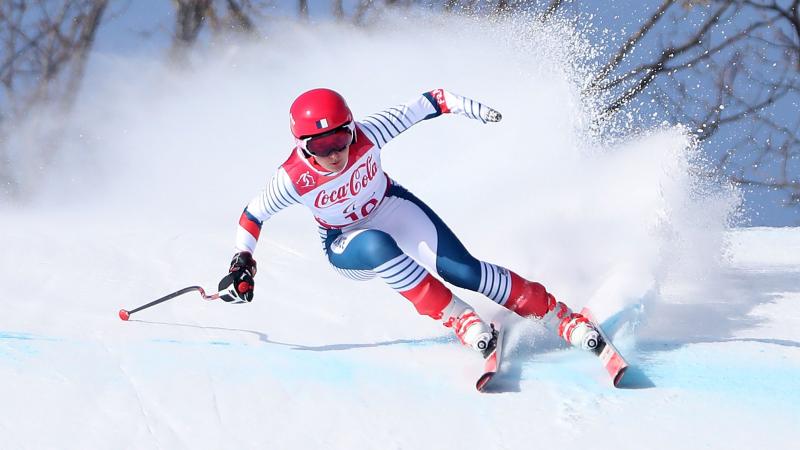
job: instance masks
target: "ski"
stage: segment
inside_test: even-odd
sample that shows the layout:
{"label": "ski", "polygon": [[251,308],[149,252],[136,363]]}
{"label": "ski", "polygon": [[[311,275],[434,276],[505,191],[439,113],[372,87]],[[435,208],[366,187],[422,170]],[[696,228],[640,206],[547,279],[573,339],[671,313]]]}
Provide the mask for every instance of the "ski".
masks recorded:
{"label": "ski", "polygon": [[582,309],[581,314],[591,322],[597,330],[600,335],[600,341],[597,346],[593,351],[600,359],[606,370],[611,377],[614,386],[618,388],[628,367],[628,363],[614,346],[601,327],[590,310],[586,307]]}
{"label": "ski", "polygon": [[493,333],[493,337],[485,353],[484,371],[477,381],[476,386],[477,390],[485,393],[485,389],[499,369],[502,361],[502,353],[504,330],[502,327],[497,328],[492,323]]}

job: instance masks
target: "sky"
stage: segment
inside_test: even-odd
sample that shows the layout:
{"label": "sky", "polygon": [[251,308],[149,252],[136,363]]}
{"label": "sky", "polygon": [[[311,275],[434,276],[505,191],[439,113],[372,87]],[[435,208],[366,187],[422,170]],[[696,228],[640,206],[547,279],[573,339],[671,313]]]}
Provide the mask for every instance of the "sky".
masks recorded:
{"label": "sky", "polygon": [[[569,2],[567,8],[572,13],[579,11],[590,25],[588,36],[593,45],[603,48],[601,61],[605,62],[634,31],[638,30],[645,19],[658,9],[662,2],[657,0],[638,1],[615,0],[604,2]],[[747,186],[742,186],[743,198],[743,220],[738,224],[744,226],[800,226],[800,208],[788,206],[786,192]],[[737,144],[751,128],[742,128],[739,124],[720,129],[714,138],[702,144],[703,150],[712,161],[716,161]],[[633,121],[645,126],[652,126],[667,117],[665,101],[652,95],[649,91],[643,94],[633,110]],[[640,60],[651,60],[650,53],[658,54],[669,38],[657,33],[657,28],[637,44],[633,59],[637,64],[626,63],[622,65],[623,69],[635,67]],[[790,95],[771,108],[773,120],[790,128],[794,127],[800,118],[797,113],[800,108],[800,97]],[[695,74],[681,76],[690,93],[700,98],[712,98],[716,91],[709,78],[700,78]],[[748,175],[757,178],[770,174],[777,176],[780,165],[767,165],[762,162],[761,167],[754,171],[752,167],[752,157],[742,153],[733,159],[746,167]],[[675,29],[686,29],[689,23],[694,30],[709,11],[716,9],[716,5],[704,6],[698,1],[693,13]],[[729,22],[722,21],[722,26],[713,28],[706,42],[719,42],[732,34]],[[741,24],[745,19],[749,21],[759,12],[753,9],[746,9],[734,23]],[[741,92],[756,92],[760,89],[757,83],[751,82]],[[799,167],[796,155],[789,163],[790,170],[796,173]],[[667,13],[668,17],[678,17],[680,9],[673,6]],[[756,72],[756,78],[765,77],[775,72]],[[775,60],[785,59],[772,51],[771,57]],[[754,135],[756,139],[767,140],[766,135]],[[794,36],[793,30],[784,30],[789,37]],[[724,105],[730,112],[732,105]]]}

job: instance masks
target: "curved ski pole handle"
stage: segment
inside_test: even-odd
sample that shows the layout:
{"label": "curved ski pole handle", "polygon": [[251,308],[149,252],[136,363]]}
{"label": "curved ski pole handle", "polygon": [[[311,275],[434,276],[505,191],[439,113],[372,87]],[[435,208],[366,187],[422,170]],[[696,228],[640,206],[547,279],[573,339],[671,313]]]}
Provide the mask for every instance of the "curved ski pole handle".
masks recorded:
{"label": "curved ski pole handle", "polygon": [[208,295],[202,287],[198,286],[190,286],[172,293],[129,311],[124,309],[119,310],[119,316],[122,320],[127,321],[130,315],[134,313],[169,300],[189,292],[196,291],[200,293],[204,300],[214,300],[220,298],[220,293],[218,292]]}

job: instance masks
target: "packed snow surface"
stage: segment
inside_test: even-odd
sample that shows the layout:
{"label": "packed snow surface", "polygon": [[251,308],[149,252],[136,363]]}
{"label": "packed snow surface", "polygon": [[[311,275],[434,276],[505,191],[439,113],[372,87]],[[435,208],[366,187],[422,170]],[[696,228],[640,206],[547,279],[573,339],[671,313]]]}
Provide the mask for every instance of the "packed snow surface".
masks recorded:
{"label": "packed snow surface", "polygon": [[[155,56],[94,55],[89,90],[61,139],[70,150],[44,168],[18,154],[14,169],[37,188],[27,201],[3,205],[0,226],[0,280],[7,290],[0,302],[0,449],[224,449],[344,449],[717,448],[721,449],[792,448],[800,416],[800,229],[730,228],[738,194],[699,176],[701,164],[693,140],[679,127],[618,131],[615,141],[598,141],[590,100],[580,96],[581,66],[593,56],[568,25],[544,30],[512,23],[486,25],[421,18],[399,25],[353,30],[331,25],[312,28],[278,24],[266,40],[195,56],[194,70],[167,70]],[[365,116],[439,86],[482,101],[504,113],[502,123],[487,125],[448,115],[418,125],[388,145],[383,152],[386,171],[433,207],[477,257],[508,267],[541,283],[574,308],[592,307],[632,366],[621,389],[614,389],[596,357],[563,345],[539,324],[509,315],[479,294],[456,290],[485,317],[508,325],[507,363],[490,394],[473,388],[482,361],[440,325],[416,313],[410,304],[378,281],[356,283],[333,273],[321,252],[313,219],[299,205],[265,223],[256,257],[259,263],[255,301],[244,306],[205,301],[194,292],[135,314],[125,323],[116,314],[192,284],[212,290],[227,270],[238,215],[285,158],[292,144],[285,112],[299,91],[324,85],[343,92],[357,116]],[[17,141],[36,139],[35,127],[19,127]]]}

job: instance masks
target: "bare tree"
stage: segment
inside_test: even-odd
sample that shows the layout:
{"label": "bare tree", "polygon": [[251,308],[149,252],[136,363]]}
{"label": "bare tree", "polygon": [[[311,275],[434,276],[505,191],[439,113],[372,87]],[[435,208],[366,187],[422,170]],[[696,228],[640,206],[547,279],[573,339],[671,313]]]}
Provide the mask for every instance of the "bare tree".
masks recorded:
{"label": "bare tree", "polygon": [[175,61],[182,63],[185,52],[196,44],[203,31],[207,28],[217,37],[233,34],[254,34],[258,31],[255,25],[256,21],[263,18],[264,11],[268,8],[269,3],[250,0],[173,0],[176,9],[175,24],[172,47],[172,56]]}
{"label": "bare tree", "polygon": [[714,174],[747,187],[783,191],[790,206],[800,207],[800,118],[797,113],[800,102],[800,0],[724,0],[688,1],[665,0],[654,10],[617,50],[586,87],[588,95],[604,94],[607,99],[602,119],[613,121],[619,112],[640,108],[649,100],[661,105],[671,121],[688,125],[716,159]]}
{"label": "bare tree", "polygon": [[[716,161],[709,174],[749,188],[780,191],[785,194],[786,204],[800,209],[800,113],[800,19],[800,0],[661,0],[658,4],[642,3],[653,6],[651,12],[643,17],[640,24],[608,57],[583,89],[587,97],[601,100],[598,128],[612,127],[627,119],[628,111],[639,118],[650,103],[658,104],[660,116],[689,127]],[[444,12],[476,14],[513,14],[519,11],[535,12],[543,22],[562,14],[587,12],[591,4],[561,0],[490,0],[478,2],[471,0],[444,0],[438,3]]]}
{"label": "bare tree", "polygon": [[[643,17],[639,27],[629,34],[585,84],[586,96],[604,101],[597,125],[613,124],[630,111],[639,115],[652,104],[658,105],[660,117],[689,126],[717,162],[711,175],[721,176],[740,185],[784,192],[788,203],[800,209],[800,96],[800,0],[661,0]],[[44,104],[67,111],[75,101],[89,54],[109,0],[0,0],[0,150],[0,164],[7,159],[7,124]],[[172,52],[178,62],[186,50],[196,45],[205,31],[216,38],[234,33],[257,34],[270,14],[271,0],[172,0],[176,10]],[[331,0],[327,11],[337,19],[363,26],[386,9],[424,6],[445,12],[487,16],[525,11],[537,13],[542,21],[586,7],[586,3],[556,0],[360,0],[345,7],[343,0]],[[310,6],[308,0],[297,0],[298,19],[308,19]],[[8,183],[11,178],[7,163],[0,165],[0,182]]]}
{"label": "bare tree", "polygon": [[[0,99],[0,181],[5,187],[5,192],[16,191],[18,187],[8,160],[8,123],[28,116],[38,107],[48,106],[66,112],[73,106],[82,81],[89,54],[107,6],[108,0],[65,0],[58,2],[43,0],[33,1],[7,0],[0,3],[0,42],[2,49],[0,56],[0,81],[2,88]],[[42,148],[32,148],[25,151],[36,152],[46,160],[52,151]]]}
{"label": "bare tree", "polygon": [[173,47],[176,51],[180,51],[194,44],[198,37],[211,12],[211,0],[175,0],[176,12],[176,23]]}
{"label": "bare tree", "polygon": [[[549,6],[543,8],[542,5],[543,0],[445,0],[441,5],[442,10],[449,13],[463,13],[471,15],[483,15],[487,16],[498,15],[508,15],[513,14],[519,11],[537,11],[541,10],[545,11],[545,15],[554,13],[560,6],[563,0],[549,0]],[[430,4],[430,1],[422,0],[415,2],[419,4]]]}
{"label": "bare tree", "polygon": [[65,1],[57,8],[48,7],[50,2],[42,0],[36,2],[10,1],[0,3],[0,37],[3,47],[3,53],[0,62],[0,78],[4,91],[4,114],[13,116],[24,113],[37,104],[46,101],[57,102],[63,107],[69,107],[74,100],[77,88],[82,78],[89,52],[93,45],[96,33],[107,5],[107,0],[79,0]]}
{"label": "bare tree", "polygon": [[336,20],[341,21],[343,20],[345,16],[344,9],[343,0],[334,0],[333,3],[332,11],[334,16]]}
{"label": "bare tree", "polygon": [[563,4],[563,0],[551,0],[550,4],[546,7],[541,17],[541,21],[545,22],[551,18],[552,16],[556,14]]}
{"label": "bare tree", "polygon": [[308,20],[309,16],[309,8],[308,1],[306,0],[298,0],[298,10],[299,18],[302,20]]}

